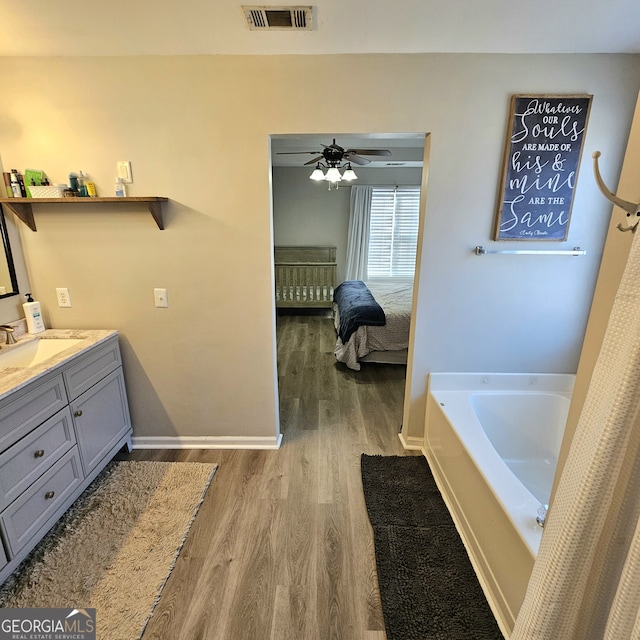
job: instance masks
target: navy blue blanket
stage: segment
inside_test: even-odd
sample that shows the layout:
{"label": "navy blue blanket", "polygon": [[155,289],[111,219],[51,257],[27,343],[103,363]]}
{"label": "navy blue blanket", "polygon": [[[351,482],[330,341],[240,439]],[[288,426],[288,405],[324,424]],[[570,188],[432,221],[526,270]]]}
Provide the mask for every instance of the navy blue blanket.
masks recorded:
{"label": "navy blue blanket", "polygon": [[382,326],[386,325],[386,318],[383,310],[376,301],[365,283],[359,280],[349,280],[341,283],[334,291],[334,302],[338,305],[339,323],[338,335],[345,345],[351,336],[361,325]]}

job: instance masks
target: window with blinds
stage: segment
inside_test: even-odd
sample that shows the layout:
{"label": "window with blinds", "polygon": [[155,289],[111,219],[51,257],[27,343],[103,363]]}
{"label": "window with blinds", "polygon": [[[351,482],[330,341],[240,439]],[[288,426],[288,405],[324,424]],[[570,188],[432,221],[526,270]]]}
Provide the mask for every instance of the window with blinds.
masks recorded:
{"label": "window with blinds", "polygon": [[374,187],[372,195],[367,272],[368,278],[414,278],[418,231],[420,191],[420,187]]}

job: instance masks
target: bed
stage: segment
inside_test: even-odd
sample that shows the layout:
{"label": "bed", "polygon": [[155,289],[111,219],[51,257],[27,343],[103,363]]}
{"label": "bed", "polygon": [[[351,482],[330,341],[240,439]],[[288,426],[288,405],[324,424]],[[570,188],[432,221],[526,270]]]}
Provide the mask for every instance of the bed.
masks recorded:
{"label": "bed", "polygon": [[370,293],[383,312],[384,324],[361,324],[349,335],[342,333],[346,338],[344,342],[341,337],[341,308],[347,313],[340,295],[340,286],[336,288],[333,307],[334,322],[338,336],[334,352],[336,359],[351,369],[359,371],[361,362],[371,362],[397,364],[406,364],[408,351],[413,285],[411,281],[372,281],[365,283],[358,281],[345,281],[349,283],[361,283]]}

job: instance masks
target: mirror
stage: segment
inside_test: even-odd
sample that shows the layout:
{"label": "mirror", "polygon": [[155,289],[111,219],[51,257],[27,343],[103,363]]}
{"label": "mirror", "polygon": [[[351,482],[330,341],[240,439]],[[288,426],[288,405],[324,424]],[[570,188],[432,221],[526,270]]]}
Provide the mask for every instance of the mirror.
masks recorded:
{"label": "mirror", "polygon": [[4,214],[4,212],[0,206],[0,236],[2,240],[2,244],[4,249],[4,254],[0,254],[0,299],[18,294],[18,284],[8,234]]}

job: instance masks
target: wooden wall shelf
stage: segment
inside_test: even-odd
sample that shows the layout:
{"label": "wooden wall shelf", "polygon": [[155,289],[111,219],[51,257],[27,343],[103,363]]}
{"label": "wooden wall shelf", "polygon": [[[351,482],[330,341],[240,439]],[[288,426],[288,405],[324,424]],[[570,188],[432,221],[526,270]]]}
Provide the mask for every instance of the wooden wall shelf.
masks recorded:
{"label": "wooden wall shelf", "polygon": [[150,196],[148,197],[79,197],[47,198],[0,198],[0,203],[4,205],[10,210],[25,224],[33,231],[37,231],[32,208],[32,204],[59,205],[91,205],[107,203],[113,204],[140,203],[146,204],[160,231],[164,229],[164,224],[162,208],[162,203],[167,202],[168,198],[164,197]]}

